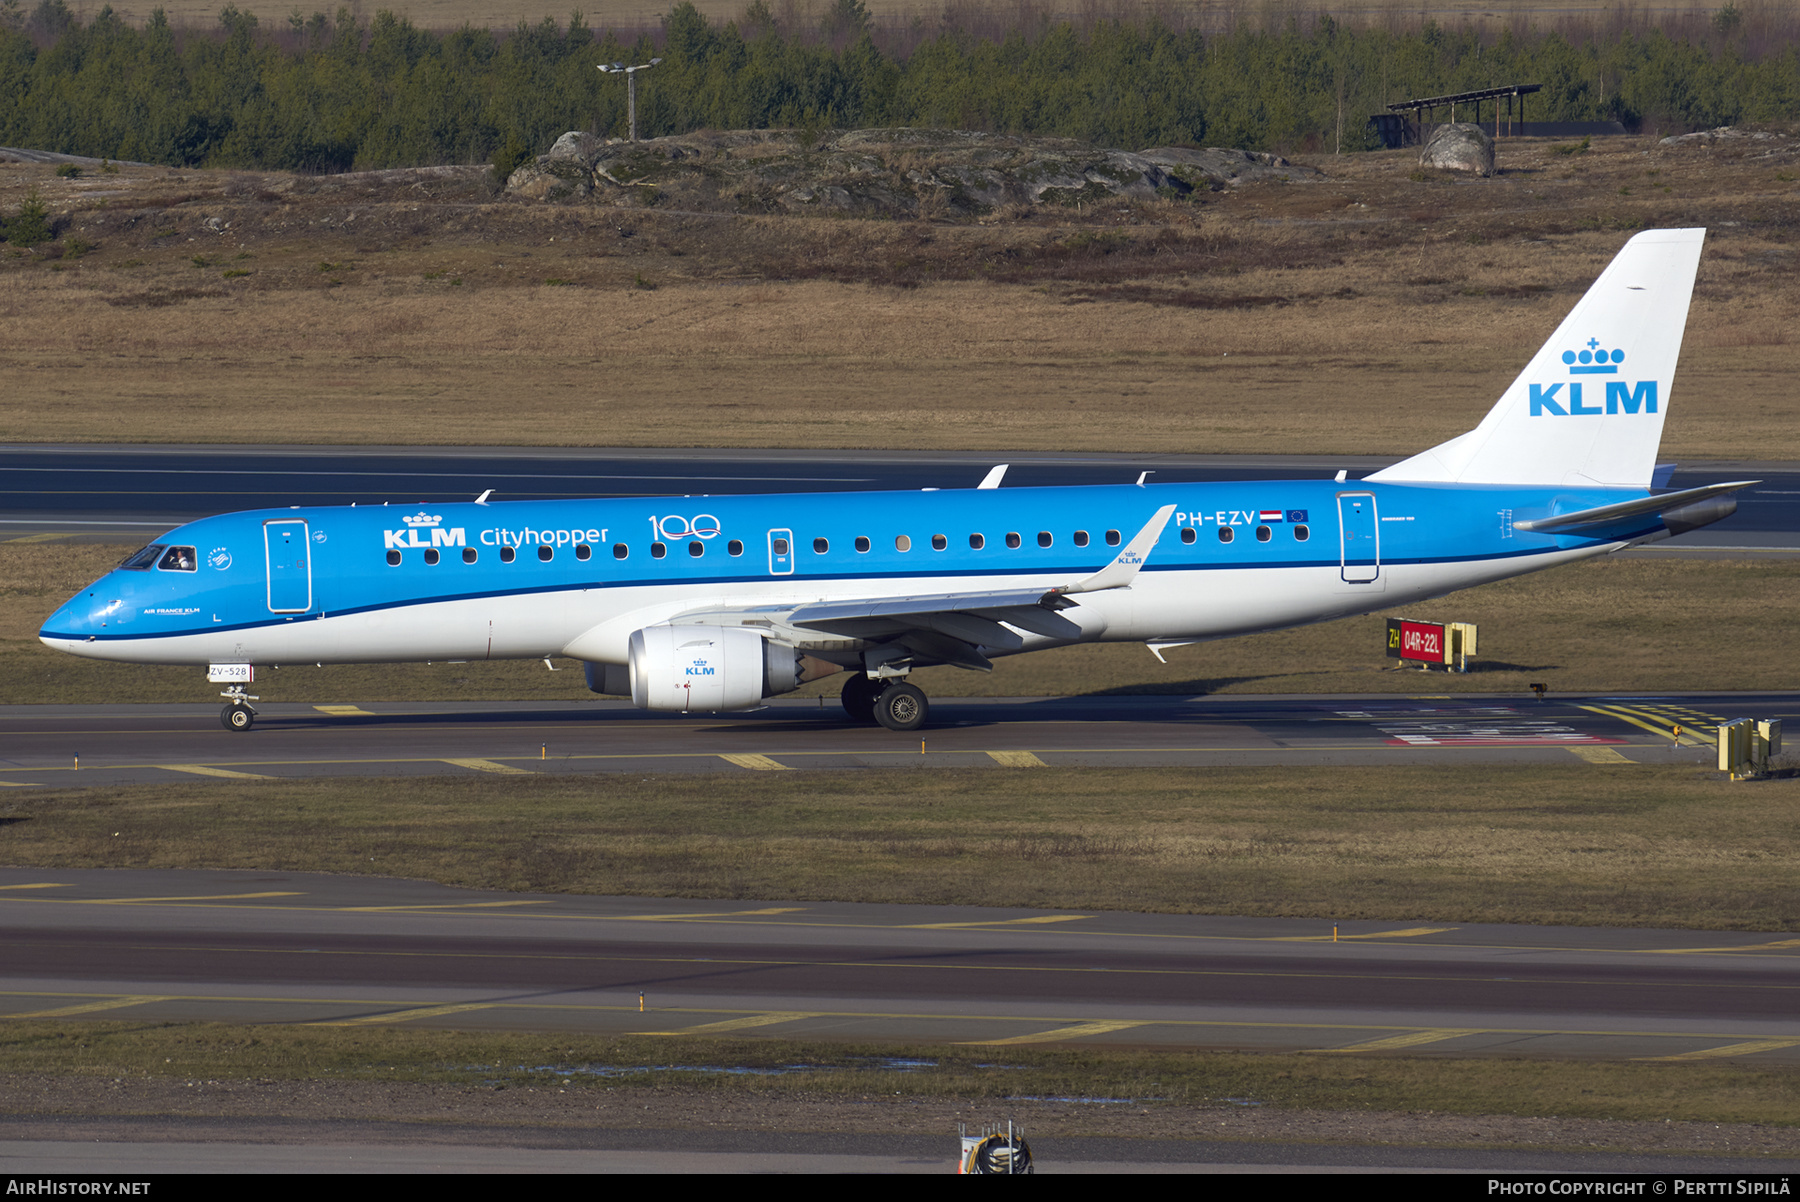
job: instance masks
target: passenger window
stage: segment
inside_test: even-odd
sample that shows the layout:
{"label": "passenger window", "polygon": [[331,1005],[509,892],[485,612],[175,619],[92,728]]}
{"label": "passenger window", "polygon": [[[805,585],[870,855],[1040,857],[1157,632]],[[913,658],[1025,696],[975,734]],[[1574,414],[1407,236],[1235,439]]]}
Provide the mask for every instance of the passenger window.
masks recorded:
{"label": "passenger window", "polygon": [[1234,533],[1230,527],[1226,526],[1222,526],[1218,528],[1218,535],[1220,543],[1229,543],[1233,541]]}
{"label": "passenger window", "polygon": [[581,561],[588,561],[591,557],[591,547],[584,543],[576,546],[575,550],[576,558]]}
{"label": "passenger window", "polygon": [[154,565],[164,549],[164,545],[158,544],[151,544],[130,556],[119,565],[121,570],[148,570]]}
{"label": "passenger window", "polygon": [[969,546],[973,549],[980,550],[984,548],[985,544],[985,539],[983,534],[977,533],[972,533],[969,537]]}
{"label": "passenger window", "polygon": [[195,571],[197,566],[194,547],[170,547],[157,565],[160,570],[171,571]]}
{"label": "passenger window", "polygon": [[692,539],[688,545],[688,552],[692,558],[699,558],[703,556],[705,552],[705,547],[703,542],[698,539]]}
{"label": "passenger window", "polygon": [[434,566],[439,563],[441,557],[437,548],[427,548],[423,554],[424,562],[428,565]]}
{"label": "passenger window", "polygon": [[1310,532],[1308,526],[1303,524],[1293,527],[1293,534],[1296,541],[1303,542],[1308,540],[1310,536]]}
{"label": "passenger window", "polygon": [[[776,537],[772,542],[773,553],[778,556],[785,556],[789,554],[789,544],[786,538]],[[653,549],[653,555],[660,557],[661,551]],[[653,548],[662,546],[660,544],[653,544]]]}
{"label": "passenger window", "polygon": [[869,539],[864,536],[857,536],[854,541],[855,550],[859,553],[866,553],[870,551],[872,545]]}
{"label": "passenger window", "polygon": [[1051,533],[1047,531],[1040,531],[1037,536],[1037,542],[1040,547],[1045,548],[1050,548],[1053,544],[1053,537]]}
{"label": "passenger window", "polygon": [[537,557],[542,562],[550,562],[554,554],[554,548],[548,545],[540,545],[537,550]]}
{"label": "passenger window", "polygon": [[473,547],[466,547],[462,553],[462,559],[467,564],[473,564],[477,562],[478,556],[478,551]]}
{"label": "passenger window", "polygon": [[1015,532],[1008,532],[1005,537],[1005,543],[1008,548],[1015,549],[1019,548],[1022,543],[1020,535]]}
{"label": "passenger window", "polygon": [[1256,537],[1259,542],[1266,542],[1270,541],[1272,534],[1270,527],[1263,525],[1259,525],[1256,529]]}
{"label": "passenger window", "polygon": [[1074,532],[1072,540],[1076,547],[1086,548],[1089,544],[1089,535],[1087,531],[1083,530],[1078,530]]}
{"label": "passenger window", "polygon": [[727,546],[728,554],[733,557],[737,557],[742,555],[744,550],[744,545],[741,540],[729,540]]}
{"label": "passenger window", "polygon": [[931,540],[932,548],[937,551],[944,551],[947,547],[947,537],[942,534],[934,534]]}
{"label": "passenger window", "polygon": [[1116,529],[1106,531],[1105,536],[1105,541],[1108,546],[1119,546],[1122,540],[1120,532]]}
{"label": "passenger window", "polygon": [[516,549],[510,546],[501,547],[500,554],[500,558],[503,563],[509,564],[514,562],[516,557]]}
{"label": "passenger window", "polygon": [[1197,530],[1193,527],[1183,527],[1180,532],[1180,536],[1182,543],[1191,545],[1195,543],[1197,538]]}
{"label": "passenger window", "polygon": [[[651,554],[653,558],[662,559],[666,554],[666,545],[659,541],[654,541],[651,545]],[[779,549],[781,554],[786,552],[784,546]]]}
{"label": "passenger window", "polygon": [[628,545],[623,543],[618,543],[613,545],[612,550],[613,557],[617,560],[623,560],[627,558],[629,553]]}
{"label": "passenger window", "polygon": [[396,550],[389,550],[386,555],[386,561],[389,566],[399,566],[402,561],[402,555],[400,551]]}
{"label": "passenger window", "polygon": [[829,549],[829,543],[827,539],[822,537],[816,537],[813,542],[813,550],[815,554],[823,555],[828,553]]}
{"label": "passenger window", "polygon": [[895,542],[895,547],[897,551],[905,552],[910,551],[911,544],[909,536],[903,534],[896,537]]}

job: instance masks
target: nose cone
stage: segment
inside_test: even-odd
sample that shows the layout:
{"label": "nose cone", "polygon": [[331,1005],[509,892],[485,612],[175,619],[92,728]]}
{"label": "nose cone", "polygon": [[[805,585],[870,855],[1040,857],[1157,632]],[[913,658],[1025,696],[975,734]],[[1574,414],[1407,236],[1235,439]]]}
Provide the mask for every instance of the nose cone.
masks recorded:
{"label": "nose cone", "polygon": [[107,581],[102,580],[66,603],[48,618],[40,630],[40,640],[47,646],[76,654],[92,655],[97,645],[97,637],[106,632],[109,619],[122,607],[122,601],[106,595],[104,586]]}

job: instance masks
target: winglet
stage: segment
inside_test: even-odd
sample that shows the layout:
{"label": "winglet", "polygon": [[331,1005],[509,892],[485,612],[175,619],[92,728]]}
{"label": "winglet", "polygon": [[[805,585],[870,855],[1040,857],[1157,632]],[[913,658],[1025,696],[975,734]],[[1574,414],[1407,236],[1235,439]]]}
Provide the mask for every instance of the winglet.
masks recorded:
{"label": "winglet", "polygon": [[998,489],[1010,464],[1000,464],[991,469],[976,487],[980,490]]}
{"label": "winglet", "polygon": [[490,488],[484,491],[481,495],[477,497],[474,503],[478,505],[486,505],[494,490]]}
{"label": "winglet", "polygon": [[1131,584],[1176,508],[1173,503],[1160,508],[1150,520],[1127,544],[1113,561],[1094,575],[1076,583],[1052,590],[1052,594],[1073,594],[1127,587]]}

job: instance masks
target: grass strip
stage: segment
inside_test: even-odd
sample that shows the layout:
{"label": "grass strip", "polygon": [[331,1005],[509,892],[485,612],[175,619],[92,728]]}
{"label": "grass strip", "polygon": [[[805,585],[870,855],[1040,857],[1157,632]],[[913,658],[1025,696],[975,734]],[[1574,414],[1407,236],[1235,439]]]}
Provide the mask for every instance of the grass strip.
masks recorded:
{"label": "grass strip", "polygon": [[[1649,1121],[1749,1122],[1790,1127],[1800,1125],[1800,1097],[1793,1070],[1716,1062],[1637,1063],[1375,1056],[1348,1057],[1080,1048],[1005,1048],[833,1044],[778,1040],[689,1040],[393,1029],[346,1031],[331,1028],[61,1021],[0,1023],[0,1073],[222,1081],[311,1080],[505,1088],[664,1089],[841,1097],[1112,1100],[1140,1107],[1231,1108],[1249,1106],[1328,1111],[1403,1111]],[[884,1127],[892,1118],[873,1110],[862,1121]],[[854,1108],[837,1120],[856,1126]]]}
{"label": "grass strip", "polygon": [[8,790],[0,799],[0,862],[48,869],[109,867],[250,869],[382,874],[484,889],[730,899],[787,899],[1362,919],[1778,930],[1800,927],[1800,779],[1732,784],[1686,766],[1593,765],[1564,764],[1487,769],[1478,776],[1456,766],[1302,768],[965,770],[416,778],[401,789],[382,779],[196,782],[73,790]]}

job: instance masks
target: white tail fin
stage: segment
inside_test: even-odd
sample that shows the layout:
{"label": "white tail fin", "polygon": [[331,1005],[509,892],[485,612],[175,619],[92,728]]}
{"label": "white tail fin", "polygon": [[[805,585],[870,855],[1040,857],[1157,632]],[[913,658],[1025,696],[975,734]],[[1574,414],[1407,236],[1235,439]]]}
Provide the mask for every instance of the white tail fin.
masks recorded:
{"label": "white tail fin", "polygon": [[1476,429],[1368,477],[1371,481],[1649,488],[1651,482],[1705,231],[1698,229],[1650,230],[1632,237]]}

